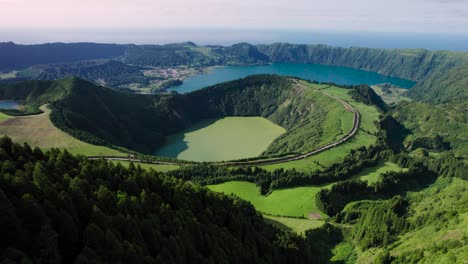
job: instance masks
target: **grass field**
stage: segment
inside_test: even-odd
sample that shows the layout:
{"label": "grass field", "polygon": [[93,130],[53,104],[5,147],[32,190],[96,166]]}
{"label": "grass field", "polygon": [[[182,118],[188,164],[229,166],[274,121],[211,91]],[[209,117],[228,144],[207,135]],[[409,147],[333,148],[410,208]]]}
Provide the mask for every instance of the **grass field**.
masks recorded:
{"label": "grass field", "polygon": [[0,135],[7,135],[14,141],[20,143],[26,142],[32,146],[36,146],[45,149],[56,148],[67,149],[71,154],[94,155],[122,155],[122,152],[105,147],[92,145],[81,141],[60,130],[53,125],[49,118],[50,110],[46,106],[42,106],[41,109],[44,113],[37,115],[13,117],[3,117],[0,113]]}
{"label": "grass field", "polygon": [[[313,84],[303,83],[312,88],[321,90],[332,96],[345,100],[358,110],[361,116],[360,129],[353,138],[342,144],[336,147],[304,159],[285,163],[262,166],[264,168],[271,171],[279,168],[290,169],[295,169],[302,172],[308,172],[322,169],[335,163],[340,162],[349,154],[350,150],[363,146],[369,146],[375,143],[377,138],[375,135],[377,128],[375,122],[379,120],[379,111],[374,107],[353,101],[348,94],[348,90],[332,86],[319,84]],[[344,126],[351,127],[352,123],[350,125],[349,121],[343,121]]]}
{"label": "grass field", "polygon": [[0,122],[6,121],[7,120],[11,118],[11,116],[1,113],[0,114]]}
{"label": "grass field", "polygon": [[177,158],[183,160],[200,161],[218,161],[238,159],[258,156],[279,136],[286,132],[285,129],[261,117],[228,117],[217,120],[206,120],[195,125],[190,129],[180,133],[173,135],[168,138],[168,142],[154,154],[158,156]]}
{"label": "grass field", "polygon": [[254,183],[239,181],[232,181],[219,184],[206,186],[210,189],[217,192],[222,192],[228,195],[233,194],[252,203],[258,211],[263,212],[267,214],[279,216],[305,217],[308,218],[311,213],[320,215],[322,218],[327,216],[318,210],[315,205],[315,196],[318,191],[327,186],[308,186],[276,190],[267,196],[263,196],[259,193],[259,189]]}
{"label": "grass field", "polygon": [[299,234],[303,234],[307,230],[317,228],[324,224],[323,220],[308,219],[298,218],[293,218],[274,216],[263,214],[265,222],[272,224],[274,226],[286,231],[295,232]]}
{"label": "grass field", "polygon": [[[285,230],[301,233],[308,229],[319,227],[323,224],[323,219],[329,217],[316,208],[315,201],[316,193],[323,188],[327,188],[332,185],[322,186],[308,186],[276,190],[267,196],[260,195],[258,187],[254,183],[239,181],[233,181],[224,183],[206,186],[210,189],[217,192],[222,192],[228,195],[233,194],[252,203],[256,209],[264,214],[265,221]],[[304,217],[302,218],[290,218],[292,217]]]}
{"label": "grass field", "polygon": [[[156,164],[138,163],[134,163],[135,166],[140,166],[144,169],[149,169],[151,168],[157,171],[165,172],[177,169],[181,166],[175,165]],[[128,167],[130,163],[131,162],[125,161],[114,161],[110,161],[115,164],[119,163],[126,167]]]}
{"label": "grass field", "polygon": [[353,178],[358,179],[365,181],[367,181],[369,185],[370,184],[374,183],[377,181],[380,174],[392,171],[395,172],[406,171],[409,169],[403,168],[402,168],[396,164],[389,162],[385,162],[381,161],[377,166],[367,168],[362,171],[353,177]]}

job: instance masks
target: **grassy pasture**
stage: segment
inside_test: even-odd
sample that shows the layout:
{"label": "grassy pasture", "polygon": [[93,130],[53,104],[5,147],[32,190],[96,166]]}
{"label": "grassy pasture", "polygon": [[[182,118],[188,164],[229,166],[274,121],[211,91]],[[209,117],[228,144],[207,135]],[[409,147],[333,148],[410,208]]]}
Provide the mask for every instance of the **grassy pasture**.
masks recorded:
{"label": "grassy pasture", "polygon": [[36,146],[45,149],[56,148],[67,149],[71,154],[94,155],[122,155],[121,152],[106,147],[93,145],[83,142],[60,130],[53,125],[49,118],[50,110],[46,106],[42,106],[41,109],[44,113],[36,115],[11,117],[0,114],[0,135],[6,135],[16,142],[21,143],[26,142],[32,146]]}
{"label": "grassy pasture", "polygon": [[256,209],[264,214],[265,221],[284,230],[302,233],[306,230],[319,227],[323,224],[323,220],[319,220],[328,217],[316,208],[315,203],[316,194],[323,188],[327,188],[332,185],[322,186],[307,186],[276,190],[267,196],[260,195],[258,188],[254,183],[239,181],[233,181],[220,184],[206,186],[211,190],[224,193],[227,195],[233,194],[253,204]]}
{"label": "grassy pasture", "polygon": [[258,156],[279,136],[286,132],[285,129],[275,124],[264,118],[258,117],[227,117],[216,120],[205,120],[180,133],[170,136],[167,143],[156,152],[156,156],[172,157],[185,160],[198,161],[218,161],[238,159]]}
{"label": "grassy pasture", "polygon": [[361,180],[366,181],[370,184],[374,183],[377,181],[380,174],[392,171],[397,172],[402,171],[406,171],[409,169],[403,168],[402,168],[396,164],[391,162],[381,162],[376,166],[367,168],[362,171],[353,177]]}
{"label": "grassy pasture", "polygon": [[210,189],[217,192],[222,192],[228,195],[233,194],[252,203],[258,211],[263,212],[267,214],[280,216],[303,217],[308,218],[310,214],[318,214],[323,218],[327,216],[318,210],[315,205],[315,197],[316,193],[327,186],[310,186],[290,188],[286,189],[276,190],[267,196],[263,196],[259,193],[259,189],[254,183],[239,181],[224,182],[226,183],[206,186]]}

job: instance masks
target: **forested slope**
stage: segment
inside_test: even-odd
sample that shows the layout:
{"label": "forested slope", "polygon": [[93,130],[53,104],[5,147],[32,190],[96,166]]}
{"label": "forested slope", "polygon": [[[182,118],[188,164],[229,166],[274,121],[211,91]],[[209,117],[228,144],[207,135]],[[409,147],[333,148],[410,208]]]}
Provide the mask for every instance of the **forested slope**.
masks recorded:
{"label": "forested slope", "polygon": [[9,138],[1,138],[0,143],[0,216],[0,262],[6,263],[223,263],[313,263],[322,258],[321,254],[307,246],[304,239],[292,234],[286,234],[264,223],[262,218],[251,205],[238,199],[233,199],[158,173],[137,168],[132,165],[128,168],[103,161],[90,161],[83,156],[75,157],[55,149],[45,153],[40,150],[12,143]]}

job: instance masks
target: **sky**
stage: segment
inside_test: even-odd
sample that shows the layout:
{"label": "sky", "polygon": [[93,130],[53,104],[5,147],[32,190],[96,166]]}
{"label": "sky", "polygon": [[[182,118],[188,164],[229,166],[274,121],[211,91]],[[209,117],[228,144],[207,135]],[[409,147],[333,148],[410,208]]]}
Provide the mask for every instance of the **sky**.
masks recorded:
{"label": "sky", "polygon": [[[235,32],[241,30],[248,32],[262,31],[267,32],[303,31],[328,32],[363,32],[436,34],[468,35],[468,0],[312,0],[160,0],[0,0],[0,41],[13,40],[28,42],[27,35],[36,37],[29,37],[29,41],[48,41],[47,36],[41,38],[40,33],[48,34],[50,40],[62,38],[66,41],[80,36],[85,40],[92,39],[93,34],[96,39],[122,41],[128,36],[127,42],[131,42],[132,35],[162,32],[175,31],[185,29],[191,34],[204,34],[201,29],[214,29],[225,32]],[[149,39],[136,42],[152,41]]]}

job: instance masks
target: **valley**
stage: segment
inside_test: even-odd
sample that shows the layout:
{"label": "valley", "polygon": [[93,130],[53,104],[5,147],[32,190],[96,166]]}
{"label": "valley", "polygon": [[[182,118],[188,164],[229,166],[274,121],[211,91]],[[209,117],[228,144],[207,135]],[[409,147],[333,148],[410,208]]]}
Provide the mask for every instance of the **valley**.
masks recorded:
{"label": "valley", "polygon": [[[8,55],[0,66],[16,74],[3,74],[0,82],[0,135],[6,135],[0,141],[0,205],[7,212],[0,227],[6,242],[19,249],[5,249],[2,254],[17,260],[23,251],[29,255],[40,254],[28,238],[33,236],[35,242],[53,240],[64,259],[96,259],[111,253],[101,245],[153,263],[153,255],[164,263],[183,262],[188,259],[199,260],[210,254],[213,263],[248,255],[262,263],[416,263],[421,262],[462,263],[466,256],[466,149],[466,54],[440,51],[343,48],[314,45],[277,44],[265,45],[199,46],[189,42],[165,45],[67,46],[62,49],[88,47],[90,52],[65,61],[52,57],[35,57],[50,64],[39,66],[36,61],[9,64]],[[182,85],[170,88],[172,80],[186,78]],[[9,49],[39,48],[9,44]],[[45,52],[55,45],[40,46]]]}

